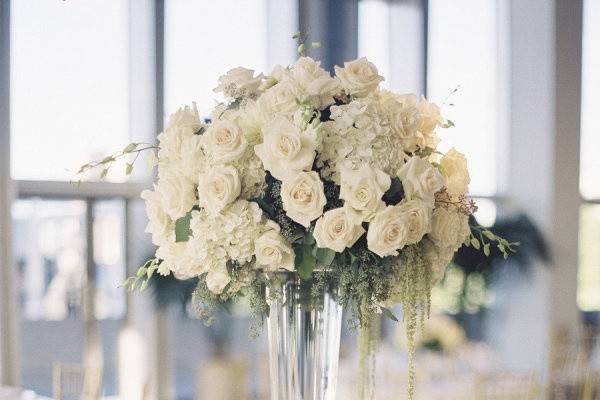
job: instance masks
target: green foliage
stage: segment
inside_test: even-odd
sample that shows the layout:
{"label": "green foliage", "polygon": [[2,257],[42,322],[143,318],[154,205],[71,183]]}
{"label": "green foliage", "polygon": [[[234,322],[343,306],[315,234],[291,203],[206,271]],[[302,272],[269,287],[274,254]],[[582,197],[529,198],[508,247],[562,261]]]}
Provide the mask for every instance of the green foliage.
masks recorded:
{"label": "green foliage", "polygon": [[132,160],[126,163],[125,170],[126,175],[130,175],[133,171],[134,165],[141,153],[148,150],[155,149],[159,147],[145,143],[141,143],[131,142],[121,150],[107,156],[98,161],[94,161],[83,164],[78,170],[75,175],[81,178],[82,175],[89,171],[97,168],[101,168],[100,178],[102,179],[106,178],[110,169],[114,163],[125,157]]}
{"label": "green foliage", "polygon": [[302,279],[309,279],[316,265],[316,259],[313,253],[311,245],[303,243],[294,247],[295,255],[295,267],[297,272]]}
{"label": "green foliage", "polygon": [[466,247],[470,246],[479,251],[481,248],[485,256],[490,256],[490,249],[491,245],[495,245],[502,254],[505,260],[508,258],[510,253],[516,253],[517,249],[521,242],[511,242],[497,235],[490,230],[477,224],[478,225],[471,225],[471,232],[464,243]]}
{"label": "green foliage", "polygon": [[140,267],[135,275],[127,278],[123,286],[128,290],[133,291],[137,289],[140,291],[144,291],[147,287],[151,278],[158,268],[161,262],[161,260],[155,258],[147,261],[144,265]]}
{"label": "green foliage", "polygon": [[175,225],[175,230],[176,242],[187,242],[192,235],[192,232],[190,228],[190,224],[192,213],[188,212],[186,215],[176,220]]}

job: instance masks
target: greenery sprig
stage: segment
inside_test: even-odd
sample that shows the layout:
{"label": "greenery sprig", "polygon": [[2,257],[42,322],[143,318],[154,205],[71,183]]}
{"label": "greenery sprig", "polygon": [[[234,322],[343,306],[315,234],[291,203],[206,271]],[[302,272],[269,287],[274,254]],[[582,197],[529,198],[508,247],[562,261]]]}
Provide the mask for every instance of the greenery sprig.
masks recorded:
{"label": "greenery sprig", "polygon": [[298,40],[298,44],[297,51],[298,55],[302,57],[306,55],[307,50],[309,50],[321,48],[321,41],[314,41],[307,45],[308,35],[300,32],[297,32],[291,37]]}
{"label": "greenery sprig", "polygon": [[113,153],[100,160],[88,162],[80,167],[76,174],[80,178],[85,173],[96,168],[102,168],[100,176],[101,179],[105,178],[113,164],[120,159],[127,156],[133,156],[133,159],[126,163],[125,170],[126,175],[130,175],[133,171],[133,167],[142,151],[157,149],[159,147],[148,143],[138,142],[131,142],[121,150]]}
{"label": "greenery sprig", "polygon": [[132,291],[139,290],[140,292],[144,291],[147,287],[152,277],[157,270],[161,262],[161,260],[155,258],[150,260],[149,260],[140,267],[134,276],[128,277],[125,281],[124,286],[127,290]]}
{"label": "greenery sprig", "polygon": [[471,233],[465,240],[464,245],[468,247],[471,246],[477,250],[481,250],[485,256],[490,256],[491,246],[494,244],[503,255],[504,259],[507,259],[510,253],[516,253],[517,249],[521,242],[511,242],[497,235],[490,230],[478,224],[476,225],[470,225]]}

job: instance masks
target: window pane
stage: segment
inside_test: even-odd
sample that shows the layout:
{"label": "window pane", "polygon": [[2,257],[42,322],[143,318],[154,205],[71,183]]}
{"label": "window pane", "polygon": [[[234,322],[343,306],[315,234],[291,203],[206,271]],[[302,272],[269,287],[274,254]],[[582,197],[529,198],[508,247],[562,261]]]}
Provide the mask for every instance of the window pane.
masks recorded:
{"label": "window pane", "polygon": [[390,54],[392,49],[390,47],[390,29],[389,25],[390,19],[390,5],[387,1],[381,0],[360,0],[359,5],[358,38],[358,49],[359,57],[366,57],[377,66],[380,75],[387,79],[380,85],[390,90]]}
{"label": "window pane", "polygon": [[[166,117],[183,105],[196,101],[200,114],[206,117],[220,96],[212,91],[217,85],[218,77],[234,67],[243,66],[263,73],[267,68],[267,0],[229,0],[192,2],[180,0],[166,0],[165,5],[165,111]],[[289,60],[279,61],[285,65]],[[287,36],[280,40],[288,40]]]}
{"label": "window pane", "polygon": [[[498,109],[503,108],[499,101],[499,90],[501,86],[498,81],[498,45],[496,0],[429,0],[428,81],[428,98],[441,105],[443,114],[457,125],[441,134],[443,150],[453,146],[465,153],[468,159],[471,176],[471,193],[479,195],[492,195],[496,193],[497,187],[496,154],[501,153],[498,145],[499,121]],[[458,87],[457,93],[450,94]]]}
{"label": "window pane", "polygon": [[590,205],[582,205],[580,212],[579,256],[578,287],[578,304],[581,310],[586,311],[600,311],[600,245],[600,205]]}
{"label": "window pane", "polygon": [[[128,140],[128,2],[117,0],[61,1],[32,0],[11,2],[11,98],[12,176],[17,179],[70,180],[78,166],[91,159],[95,159],[122,146]],[[124,179],[116,168],[115,175],[108,177],[114,180]]]}
{"label": "window pane", "polygon": [[18,267],[19,296],[23,320],[61,320],[78,313],[81,300],[81,292],[85,269],[85,203],[81,201],[46,201],[38,199],[18,200],[13,207],[14,231],[13,240],[15,261]]}
{"label": "window pane", "polygon": [[586,198],[600,199],[600,181],[598,174],[600,167],[600,158],[595,154],[600,147],[600,121],[596,115],[600,99],[600,2],[595,0],[586,0],[584,4],[583,53],[582,76],[582,99],[581,134],[581,157],[580,188],[582,195]]}
{"label": "window pane", "polygon": [[125,246],[124,223],[124,202],[121,200],[100,201],[95,205],[94,214],[94,256],[96,267],[96,299],[95,310],[96,318],[101,319],[123,317],[125,310],[125,291],[122,285],[125,279],[125,269],[124,250]]}
{"label": "window pane", "polygon": [[424,2],[414,1],[360,0],[358,7],[358,56],[367,58],[377,66],[379,73],[386,78],[381,86],[388,89],[402,93],[412,92],[422,94],[423,88],[424,65],[423,54],[425,46],[423,30],[424,16]]}

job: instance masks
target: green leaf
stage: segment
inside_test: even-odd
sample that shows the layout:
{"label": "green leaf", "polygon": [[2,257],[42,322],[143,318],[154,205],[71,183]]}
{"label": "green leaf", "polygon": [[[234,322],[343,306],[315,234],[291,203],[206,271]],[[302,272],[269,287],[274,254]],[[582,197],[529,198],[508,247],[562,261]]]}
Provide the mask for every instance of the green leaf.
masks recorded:
{"label": "green leaf", "polygon": [[175,226],[176,242],[187,242],[192,234],[190,227],[191,216],[191,212],[188,212],[186,215],[176,220]]}
{"label": "green leaf", "polygon": [[383,315],[392,320],[396,322],[399,322],[398,318],[396,317],[392,311],[385,307],[381,307],[382,313]]}
{"label": "green leaf", "polygon": [[297,271],[299,275],[302,279],[308,279],[311,275],[315,267],[316,263],[316,259],[312,253],[312,246],[307,245],[296,246],[295,251],[296,255],[295,258],[295,266]]}
{"label": "green leaf", "polygon": [[129,153],[131,152],[137,148],[137,144],[135,143],[130,143],[124,148],[122,152],[125,153]]}
{"label": "green leaf", "polygon": [[472,238],[471,241],[471,245],[477,250],[479,250],[481,248],[479,240],[476,238]]}
{"label": "green leaf", "polygon": [[106,177],[108,172],[108,168],[104,168],[106,169],[103,169],[100,175],[101,180],[102,179]]}
{"label": "green leaf", "polygon": [[492,232],[489,230],[483,230],[482,233],[484,236],[493,241],[497,240],[496,239],[496,235]]}
{"label": "green leaf", "polygon": [[302,56],[304,56],[305,52],[305,45],[306,44],[302,43],[298,46],[297,50],[298,54]]}
{"label": "green leaf", "polygon": [[296,32],[292,37],[293,39],[297,39],[299,38],[301,34],[300,32]]}
{"label": "green leaf", "polygon": [[455,126],[454,122],[451,120],[446,120],[446,122],[444,126],[444,128],[448,128],[453,127]]}
{"label": "green leaf", "polygon": [[315,49],[321,48],[321,44],[322,45],[320,41],[316,41],[318,42],[313,42],[311,43],[311,47]]}
{"label": "green leaf", "polygon": [[490,254],[490,245],[489,243],[485,243],[483,249],[483,253],[486,255],[484,256],[489,256]]}
{"label": "green leaf", "polygon": [[130,175],[133,171],[133,164],[131,163],[127,163],[126,166],[126,175]]}
{"label": "green leaf", "polygon": [[315,244],[315,240],[311,232],[309,231],[307,231],[304,236],[304,243],[311,246]]}
{"label": "green leaf", "polygon": [[114,158],[113,156],[108,156],[104,158],[101,162],[101,164],[105,164],[116,160]]}
{"label": "green leaf", "polygon": [[328,248],[319,248],[315,246],[316,252],[316,258],[319,263],[324,266],[330,266],[332,263],[337,253],[333,250]]}

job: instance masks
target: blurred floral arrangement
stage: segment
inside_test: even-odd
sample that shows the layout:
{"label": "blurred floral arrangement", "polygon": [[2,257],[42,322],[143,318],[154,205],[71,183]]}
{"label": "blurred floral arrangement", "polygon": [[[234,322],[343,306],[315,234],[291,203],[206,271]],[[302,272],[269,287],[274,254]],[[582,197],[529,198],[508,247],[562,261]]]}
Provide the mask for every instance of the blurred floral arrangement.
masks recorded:
{"label": "blurred floral arrangement", "polygon": [[[152,150],[159,175],[153,189],[143,192],[152,240],[158,248],[155,256],[127,281],[128,288],[145,287],[154,273],[182,278],[198,277],[198,284],[194,294],[200,316],[210,319],[217,306],[247,294],[254,312],[262,318],[268,308],[264,288],[269,282],[269,272],[288,269],[316,285],[331,285],[338,288],[338,300],[351,314],[351,321],[357,326],[367,326],[375,312],[396,319],[388,307],[401,302],[411,354],[415,351],[414,337],[419,323],[429,311],[431,287],[441,278],[453,255],[464,244],[489,255],[492,247],[507,256],[519,243],[510,242],[479,226],[469,224],[469,217],[476,209],[475,203],[466,197],[470,180],[465,157],[454,148],[444,154],[438,150],[438,131],[454,125],[441,116],[438,106],[412,94],[399,94],[378,88],[383,79],[373,64],[363,57],[336,68],[333,77],[311,58],[304,56],[303,43],[299,60],[291,67],[276,66],[267,77],[239,66],[219,78],[215,92],[223,93],[226,100],[218,104],[207,121],[201,119],[195,106],[185,106],[172,115],[156,146],[136,142],[100,161],[83,165],[80,174],[99,166],[105,174],[118,158],[138,155],[141,150]],[[130,174],[134,162],[128,162],[125,169]]]}
{"label": "blurred floral arrangement", "polygon": [[[490,287],[504,274],[510,269],[517,269],[525,279],[535,261],[539,260],[547,264],[550,260],[550,253],[544,236],[531,219],[522,213],[515,213],[506,215],[502,214],[488,229],[512,242],[520,242],[519,251],[508,260],[504,258],[504,254],[496,249],[492,249],[487,257],[472,246],[460,248],[455,255],[453,261],[448,268],[446,275],[436,289],[445,293],[445,297],[452,297],[451,303],[445,306],[446,311],[456,314],[474,314],[485,310],[487,303],[485,294]],[[472,216],[470,224],[476,224],[475,220]]]}

